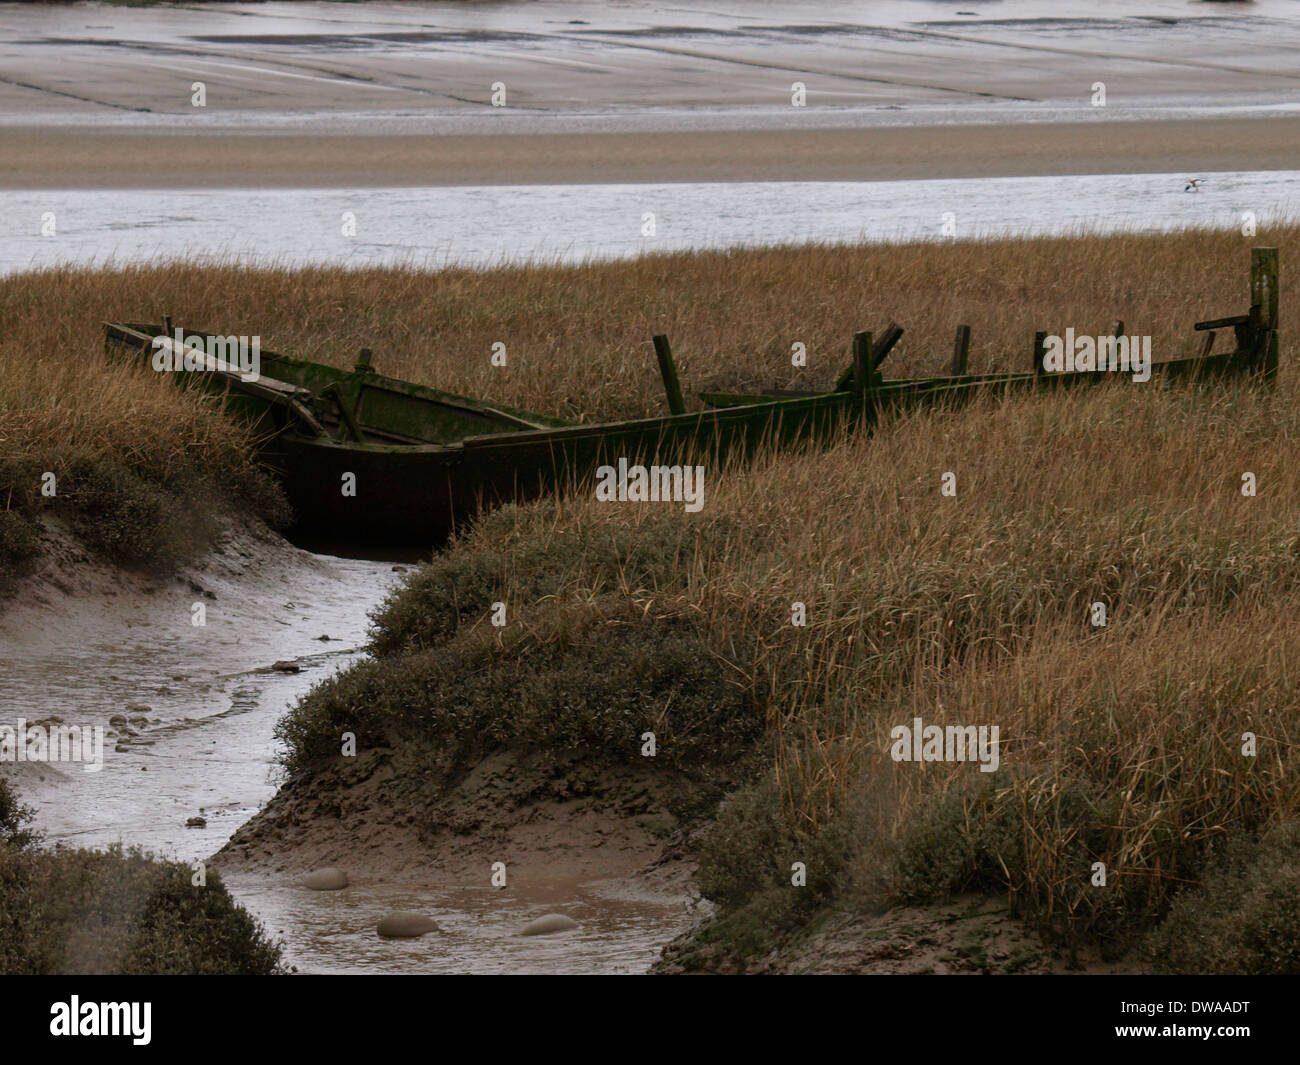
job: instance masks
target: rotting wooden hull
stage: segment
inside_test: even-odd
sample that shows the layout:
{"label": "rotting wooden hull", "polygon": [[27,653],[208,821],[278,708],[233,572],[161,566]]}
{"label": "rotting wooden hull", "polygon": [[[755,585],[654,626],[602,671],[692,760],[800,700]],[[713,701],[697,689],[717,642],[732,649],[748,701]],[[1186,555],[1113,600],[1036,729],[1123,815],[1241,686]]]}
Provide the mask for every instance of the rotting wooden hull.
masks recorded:
{"label": "rotting wooden hull", "polygon": [[[715,484],[723,462],[743,460],[757,448],[785,449],[801,442],[827,442],[847,431],[869,430],[882,413],[912,408],[960,405],[979,395],[1078,387],[1132,376],[1105,371],[985,374],[883,381],[866,360],[853,378],[872,381],[860,389],[796,395],[705,394],[706,410],[614,423],[578,425],[435,390],[376,374],[365,359],[351,372],[263,351],[261,385],[197,371],[175,375],[223,396],[228,409],[250,419],[263,430],[263,458],[283,483],[301,536],[322,540],[437,545],[490,507],[556,492],[594,493],[597,468],[620,462],[661,466],[704,465],[707,483]],[[1151,364],[1152,378],[1173,382],[1197,382],[1235,375],[1271,383],[1277,369],[1276,260],[1256,251],[1251,294],[1260,293],[1249,315],[1198,324],[1198,329],[1230,325],[1238,332],[1236,351]],[[106,328],[109,351],[141,361],[151,355],[154,328],[110,322]],[[655,340],[672,408],[681,409],[682,401],[666,337]]]}
{"label": "rotting wooden hull", "polygon": [[[470,438],[451,446],[365,447],[285,433],[267,447],[267,460],[284,481],[302,533],[325,538],[438,544],[486,509],[558,492],[595,493],[595,471],[620,459],[648,465],[704,465],[707,483],[714,483],[723,462],[742,461],[760,447],[788,448],[801,442],[828,442],[842,433],[867,430],[881,413],[917,406],[958,405],[985,393],[1030,391],[1042,386],[1041,375],[1019,374],[988,381],[885,385],[866,394],[839,392],[788,400],[758,400],[753,403],[659,418],[549,430],[500,433]],[[354,495],[344,494],[345,480]]]}
{"label": "rotting wooden hull", "polygon": [[[379,374],[368,367],[348,370],[260,350],[260,376],[311,393],[314,412],[330,431],[347,429],[339,408],[344,407],[363,437],[371,435],[387,437],[390,443],[452,443],[471,435],[526,429],[562,427],[570,422],[446,392]],[[284,397],[261,394],[240,382],[201,372],[177,371],[172,374],[178,385],[199,387],[223,398],[227,410],[267,432],[282,432],[287,425]],[[157,328],[138,323],[105,323],[106,349],[111,356],[147,365],[152,361]],[[181,330],[188,336],[209,337],[218,335],[202,330]]]}

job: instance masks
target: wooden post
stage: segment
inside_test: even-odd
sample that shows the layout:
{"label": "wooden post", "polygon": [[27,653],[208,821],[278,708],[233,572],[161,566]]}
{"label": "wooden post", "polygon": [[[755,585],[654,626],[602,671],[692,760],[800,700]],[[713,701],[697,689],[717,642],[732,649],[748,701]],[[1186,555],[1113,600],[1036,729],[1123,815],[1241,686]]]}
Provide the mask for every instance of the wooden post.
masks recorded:
{"label": "wooden post", "polygon": [[878,341],[873,344],[873,368],[879,367],[897,343],[905,331],[895,323],[891,322]]}
{"label": "wooden post", "polygon": [[1037,375],[1042,375],[1046,372],[1043,364],[1046,346],[1045,342],[1047,334],[1045,331],[1037,331],[1034,336],[1033,372]]}
{"label": "wooden post", "polygon": [[[880,366],[903,334],[904,330],[895,323],[891,323],[873,343],[873,369]],[[844,391],[854,389],[855,365],[851,361],[836,380],[834,391]]]}
{"label": "wooden post", "polygon": [[173,321],[171,315],[163,315],[162,319],[164,335],[170,340],[173,336]]}
{"label": "wooden post", "polygon": [[863,394],[871,387],[874,374],[872,354],[872,332],[859,332],[854,335],[853,342],[853,388],[856,393]]}
{"label": "wooden post", "polygon": [[[1105,379],[1105,372],[1111,369],[1109,357],[1103,366],[1103,353],[1100,345],[1096,354],[1097,366],[1097,372],[1101,378]],[[1121,320],[1114,320],[1111,326],[1109,335],[1117,341],[1125,336],[1125,323]],[[1118,344],[1109,349],[1114,356],[1118,360]]]}
{"label": "wooden post", "polygon": [[1278,249],[1273,247],[1256,247],[1252,249],[1251,270],[1251,305],[1259,305],[1261,322],[1264,329],[1273,330],[1277,328],[1278,310]]}
{"label": "wooden post", "polygon": [[685,414],[686,408],[667,335],[660,334],[653,337],[653,342],[665,390],[670,413],[674,415]]}
{"label": "wooden post", "polygon": [[971,330],[968,325],[958,325],[956,331],[952,368],[952,375],[957,376],[965,376],[967,372]]}
{"label": "wooden post", "polygon": [[372,351],[368,348],[361,348],[356,362],[354,366],[354,372],[359,373],[370,373],[374,372],[372,364]]}
{"label": "wooden post", "polygon": [[1257,350],[1265,376],[1270,380],[1276,376],[1279,357],[1278,318],[1278,251],[1276,247],[1256,247],[1252,249],[1251,266],[1251,306],[1259,306],[1259,346]]}

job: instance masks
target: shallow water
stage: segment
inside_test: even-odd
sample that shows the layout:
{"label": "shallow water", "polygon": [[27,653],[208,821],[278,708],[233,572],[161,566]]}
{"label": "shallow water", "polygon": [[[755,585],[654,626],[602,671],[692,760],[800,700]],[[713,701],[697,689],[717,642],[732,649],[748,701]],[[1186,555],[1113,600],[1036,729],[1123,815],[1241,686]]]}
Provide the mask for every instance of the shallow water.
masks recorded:
{"label": "shallow water", "polygon": [[[69,602],[67,615],[56,609],[34,618],[22,604],[9,604],[16,615],[0,618],[0,654],[6,683],[0,695],[0,724],[58,716],[66,725],[105,726],[117,714],[148,719],[125,734],[107,736],[103,769],[92,773],[75,764],[17,766],[24,799],[38,810],[38,825],[53,839],[90,847],[120,842],[186,860],[207,857],[274,794],[276,748],[270,730],[284,709],[320,679],[356,659],[365,638],[368,611],[397,577],[391,564],[324,558],[293,551],[293,563],[274,572],[224,573],[138,595],[124,589],[120,595]],[[300,673],[275,672],[268,667],[278,660],[293,661]],[[205,626],[191,624],[195,603],[203,605]],[[186,828],[186,820],[205,816],[206,828]]]}
{"label": "shallow water", "polygon": [[[657,958],[663,945],[694,923],[698,915],[675,894],[634,891],[620,881],[589,884],[560,883],[530,888],[526,896],[507,889],[457,887],[440,889],[391,884],[354,884],[340,891],[315,892],[265,877],[227,876],[227,881],[242,902],[261,917],[269,930],[287,943],[286,960],[303,972],[370,973],[586,973],[621,974],[644,973]],[[411,910],[433,917],[439,931],[411,940],[380,939],[374,930],[380,917],[391,910]],[[552,935],[520,936],[520,930],[535,917],[559,911],[579,922],[579,929]]]}
{"label": "shallow water", "polygon": [[[1089,175],[870,182],[785,182],[273,190],[79,190],[6,193],[0,273],[69,262],[80,264],[210,256],[257,263],[366,265],[400,263],[480,266],[527,260],[574,262],[693,248],[795,243],[949,239],[1001,234],[1048,235],[1078,231],[1162,231],[1186,226],[1240,228],[1246,211],[1254,214],[1258,226],[1300,214],[1300,171],[1202,173],[1203,189],[1186,193],[1186,174]],[[50,211],[56,218],[56,236],[40,236],[41,216]],[[343,218],[355,215],[355,236],[343,236]],[[653,215],[653,234],[645,233],[647,214]]]}

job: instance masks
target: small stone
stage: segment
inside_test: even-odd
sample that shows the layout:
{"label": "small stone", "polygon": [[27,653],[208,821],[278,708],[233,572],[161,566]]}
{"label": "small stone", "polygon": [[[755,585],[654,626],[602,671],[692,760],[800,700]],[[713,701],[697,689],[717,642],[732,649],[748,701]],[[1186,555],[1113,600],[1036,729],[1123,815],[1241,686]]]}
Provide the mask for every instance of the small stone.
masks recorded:
{"label": "small stone", "polygon": [[316,639],[322,642],[329,642],[332,638],[327,634],[323,634]]}
{"label": "small stone", "polygon": [[286,660],[281,660],[276,662],[272,666],[273,670],[286,673],[296,673],[300,672],[300,666],[294,662]]}
{"label": "small stone", "polygon": [[192,816],[186,822],[186,827],[195,828],[202,828],[206,827],[207,823],[206,819],[201,816]]}
{"label": "small stone", "polygon": [[407,938],[416,937],[438,929],[436,923],[426,915],[405,911],[395,911],[385,915],[378,923],[377,930],[379,936],[385,938]]}
{"label": "small stone", "polygon": [[109,725],[114,728],[122,728],[129,724],[127,717],[122,714],[115,714],[109,717]]}
{"label": "small stone", "polygon": [[337,890],[347,887],[349,883],[349,878],[345,872],[334,867],[326,867],[306,874],[298,880],[301,886],[314,890]]}
{"label": "small stone", "polygon": [[152,712],[152,707],[146,704],[140,703],[128,703],[125,707],[127,714],[146,714]]}
{"label": "small stone", "polygon": [[526,936],[551,934],[578,928],[580,923],[562,914],[548,914],[537,918],[527,924],[522,930],[520,934]]}

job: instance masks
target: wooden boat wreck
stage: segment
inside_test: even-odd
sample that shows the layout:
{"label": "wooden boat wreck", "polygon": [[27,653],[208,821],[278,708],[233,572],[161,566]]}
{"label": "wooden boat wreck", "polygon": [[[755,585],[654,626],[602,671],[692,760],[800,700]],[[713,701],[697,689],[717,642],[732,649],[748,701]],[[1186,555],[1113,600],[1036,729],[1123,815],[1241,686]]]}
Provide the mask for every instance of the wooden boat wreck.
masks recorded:
{"label": "wooden boat wreck", "polygon": [[[903,332],[893,325],[876,341],[865,331],[853,339],[853,362],[832,391],[819,393],[702,394],[706,409],[687,412],[666,337],[653,338],[671,413],[667,416],[598,424],[575,424],[390,378],[376,372],[366,349],[351,371],[263,351],[256,376],[226,366],[176,371],[178,380],[222,396],[229,412],[250,420],[262,436],[264,460],[284,484],[299,535],[343,541],[438,544],[484,509],[568,488],[584,490],[600,466],[642,462],[674,466],[743,456],[755,448],[830,438],[842,430],[868,428],[883,412],[923,405],[960,403],[988,391],[1020,391],[1086,385],[1118,376],[1104,369],[1053,373],[1044,371],[1045,333],[1035,335],[1032,368],[1028,372],[976,375],[965,372],[970,330],[959,326],[951,375],[897,380],[882,379],[879,367]],[[1208,338],[1197,356],[1151,364],[1151,376],[1175,382],[1244,374],[1271,382],[1277,367],[1276,251],[1256,248],[1252,268],[1252,304],[1249,313],[1196,324]],[[106,323],[108,353],[151,364],[160,351],[179,359],[187,339],[197,338],[196,350],[227,339],[201,330],[175,331],[167,321],[163,328],[139,323]],[[1214,329],[1233,328],[1237,343],[1231,352],[1213,353]]]}

